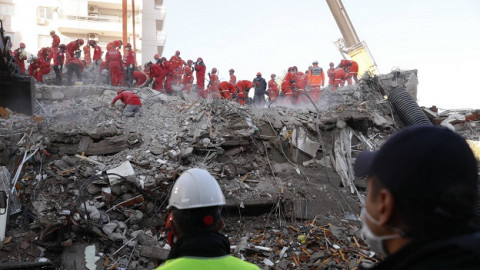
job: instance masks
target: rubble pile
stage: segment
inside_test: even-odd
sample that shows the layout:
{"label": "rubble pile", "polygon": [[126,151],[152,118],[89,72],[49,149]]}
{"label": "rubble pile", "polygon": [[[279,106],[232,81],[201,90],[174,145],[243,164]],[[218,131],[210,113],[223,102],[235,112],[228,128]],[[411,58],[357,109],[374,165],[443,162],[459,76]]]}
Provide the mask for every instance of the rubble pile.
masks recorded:
{"label": "rubble pile", "polygon": [[[375,149],[393,132],[403,126],[390,103],[384,97],[392,84],[387,78],[365,78],[359,85],[347,86],[335,92],[323,91],[320,103],[299,108],[289,108],[273,102],[269,108],[240,107],[237,103],[224,100],[202,100],[180,93],[170,96],[145,88],[132,89],[140,96],[143,104],[143,116],[133,118],[123,118],[120,108],[109,108],[110,103],[116,95],[116,88],[91,86],[62,87],[38,85],[37,114],[31,117],[0,110],[0,163],[10,173],[8,182],[17,188],[14,200],[19,206],[11,210],[6,237],[0,250],[2,261],[32,261],[44,256],[66,269],[79,269],[84,259],[72,260],[90,251],[98,264],[107,269],[152,269],[166,259],[169,248],[162,234],[170,189],[178,175],[192,167],[206,168],[217,178],[228,201],[223,213],[226,220],[225,232],[232,242],[232,254],[255,263],[264,269],[327,268],[333,267],[353,269],[361,263],[373,263],[378,259],[361,240],[358,233],[360,226],[358,216],[364,195],[365,182],[353,176],[352,165],[357,152],[367,149]],[[390,80],[415,91],[412,81],[416,80],[416,72],[392,74]],[[461,130],[478,127],[479,120],[468,114],[464,121],[448,123]],[[435,119],[444,117],[440,112]]]}

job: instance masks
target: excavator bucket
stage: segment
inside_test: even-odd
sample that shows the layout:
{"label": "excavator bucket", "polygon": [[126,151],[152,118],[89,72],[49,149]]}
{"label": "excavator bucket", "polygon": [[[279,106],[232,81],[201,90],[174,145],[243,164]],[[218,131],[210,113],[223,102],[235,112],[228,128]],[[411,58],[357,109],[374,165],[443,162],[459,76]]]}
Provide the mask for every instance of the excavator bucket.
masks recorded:
{"label": "excavator bucket", "polygon": [[35,86],[32,77],[20,74],[19,68],[11,54],[11,42],[10,37],[4,35],[3,23],[0,19],[0,97],[0,107],[5,107],[15,112],[21,113],[29,115],[33,114],[34,109],[35,91]]}

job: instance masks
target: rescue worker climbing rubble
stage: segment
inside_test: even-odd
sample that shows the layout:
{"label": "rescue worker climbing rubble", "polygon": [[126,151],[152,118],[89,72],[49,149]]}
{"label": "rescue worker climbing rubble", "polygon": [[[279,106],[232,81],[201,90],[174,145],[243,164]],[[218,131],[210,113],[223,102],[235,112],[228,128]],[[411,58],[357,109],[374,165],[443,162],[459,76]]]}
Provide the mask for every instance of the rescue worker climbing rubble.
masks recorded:
{"label": "rescue worker climbing rubble", "polygon": [[230,80],[228,81],[232,84],[236,84],[237,80],[236,76],[234,75],[235,71],[233,68],[229,70]]}
{"label": "rescue worker climbing rubble", "polygon": [[248,97],[248,93],[249,91],[252,87],[252,82],[247,80],[239,80],[236,85],[237,89],[237,93],[238,101],[241,106],[245,106],[246,102],[246,100]]}
{"label": "rescue worker climbing rubble", "polygon": [[273,101],[278,97],[279,93],[278,85],[275,80],[276,79],[276,75],[275,74],[271,74],[271,78],[268,83],[268,88],[267,93],[268,91],[270,101]]}
{"label": "rescue worker climbing rubble", "polygon": [[55,81],[55,85],[61,85],[62,81],[62,72],[65,59],[65,55],[66,45],[62,44],[60,44],[58,49],[53,58],[54,63],[53,64],[53,68],[55,72],[56,76]]}
{"label": "rescue worker climbing rubble", "polygon": [[129,86],[132,86],[133,84],[133,77],[135,62],[135,54],[132,50],[132,47],[130,43],[126,43],[125,46],[126,53],[125,57],[126,73],[126,80]]}
{"label": "rescue worker climbing rubble", "polygon": [[230,100],[232,99],[232,96],[235,100],[237,97],[237,91],[235,85],[231,83],[226,81],[223,81],[218,84],[218,90],[220,93],[221,97],[225,99]]}
{"label": "rescue worker climbing rubble", "polygon": [[25,51],[26,46],[24,43],[20,43],[18,48],[15,50],[12,53],[16,63],[18,65],[19,71],[20,74],[24,75],[26,74],[25,61],[26,59],[27,61],[27,55]]}
{"label": "rescue worker climbing rubble", "polygon": [[352,85],[352,77],[354,80],[356,85],[358,82],[358,77],[357,79],[359,67],[357,62],[352,60],[344,60],[346,59],[340,61],[340,67],[344,69],[347,74],[345,78],[346,81],[348,85]]}
{"label": "rescue worker climbing rubble", "polygon": [[205,80],[206,66],[201,57],[198,57],[196,62],[192,63],[194,64],[194,69],[196,72],[196,82],[198,90],[198,97],[206,98],[207,97],[207,93],[205,90]]}
{"label": "rescue worker climbing rubble", "polygon": [[110,78],[112,87],[113,86],[117,86],[121,84],[121,79],[122,79],[121,75],[122,65],[122,56],[119,50],[118,51],[116,45],[113,45],[107,53],[105,59],[106,57],[106,63],[108,67],[110,72]]}
{"label": "rescue worker climbing rubble", "polygon": [[224,224],[221,215],[221,208],[225,203],[225,197],[216,179],[207,171],[203,169],[194,168],[185,171],[175,182],[169,200],[169,204],[167,208],[171,211],[166,222],[167,239],[171,248],[166,263],[156,270],[169,270],[182,269],[211,270],[222,269],[237,270],[250,269],[260,269],[253,264],[241,260],[230,255],[230,241],[220,232]]}
{"label": "rescue worker climbing rubble", "polygon": [[254,98],[254,102],[256,106],[262,106],[265,102],[265,95],[268,94],[266,90],[267,86],[267,82],[265,80],[262,76],[261,72],[257,72],[256,77],[253,81],[253,85],[255,89]]}
{"label": "rescue worker climbing rubble", "polygon": [[124,104],[123,109],[123,116],[129,117],[140,116],[142,115],[142,104],[139,97],[134,93],[131,91],[127,91],[122,89],[118,89],[117,92],[117,96],[115,97],[111,103],[111,107],[113,108],[117,100],[121,100]]}
{"label": "rescue worker climbing rubble", "polygon": [[318,61],[315,61],[311,64],[313,65],[311,69],[309,71],[307,75],[307,85],[309,89],[309,95],[312,99],[314,102],[318,102],[320,96],[321,88],[322,87],[324,86],[325,82],[325,76],[322,68],[318,66]]}

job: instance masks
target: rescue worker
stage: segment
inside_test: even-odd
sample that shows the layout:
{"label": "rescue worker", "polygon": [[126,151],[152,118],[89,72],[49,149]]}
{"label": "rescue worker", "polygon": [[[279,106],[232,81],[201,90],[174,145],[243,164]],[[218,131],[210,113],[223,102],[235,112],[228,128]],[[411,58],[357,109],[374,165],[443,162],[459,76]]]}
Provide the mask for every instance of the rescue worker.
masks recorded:
{"label": "rescue worker", "polygon": [[362,223],[361,234],[370,249],[386,259],[367,269],[381,270],[386,269],[392,270],[451,269],[480,269],[480,229],[473,224],[478,198],[478,164],[473,153],[463,137],[444,127],[422,126],[411,126],[401,130],[389,138],[378,151],[360,153],[354,165],[355,176],[367,178],[367,193],[360,217]]}
{"label": "rescue worker", "polygon": [[153,84],[152,88],[155,90],[159,91],[164,92],[164,80],[165,76],[164,73],[165,73],[161,66],[151,63],[153,62],[148,62],[145,66],[145,73],[149,76],[149,80],[144,84],[146,85],[150,84],[153,80]]}
{"label": "rescue worker", "polygon": [[[72,82],[73,77],[73,73],[75,73],[78,82],[82,82],[82,73],[84,69],[84,65],[82,61],[76,57],[69,57],[67,51],[65,59],[66,57],[65,65],[67,68],[67,85],[73,85],[73,80]],[[68,51],[68,47],[67,45],[67,49]]]}
{"label": "rescue worker", "polygon": [[211,94],[213,98],[220,98],[220,93],[218,92],[218,88],[219,80],[217,74],[217,70],[214,66],[214,68],[212,68],[211,73],[208,73],[209,79],[210,80],[208,85],[207,89]]}
{"label": "rescue worker", "polygon": [[358,77],[357,79],[358,73],[358,68],[359,70],[358,63],[352,60],[343,59],[338,66],[339,67],[344,69],[347,74],[345,80],[346,80],[348,85],[351,85],[352,83],[352,77],[354,78],[356,85],[358,82]]}
{"label": "rescue worker", "polygon": [[245,102],[248,97],[248,93],[249,91],[252,87],[252,82],[247,80],[239,80],[236,85],[237,89],[237,93],[238,101],[240,105],[245,106]]}
{"label": "rescue worker", "polygon": [[[29,75],[34,77],[39,83],[43,83],[43,75],[50,73],[51,69],[49,62],[47,62],[48,54],[49,56],[50,51],[48,47],[44,47],[39,50],[36,58],[32,59],[31,64],[29,67],[29,71]],[[32,68],[30,68],[31,65]]]}
{"label": "rescue worker", "polygon": [[163,86],[166,93],[171,94],[173,91],[172,83],[174,78],[174,71],[172,68],[172,63],[169,61],[164,57],[162,57],[161,62],[162,63],[161,66],[163,70],[164,74],[165,81]]}
{"label": "rescue worker", "polygon": [[180,56],[180,51],[177,50],[175,53],[170,59],[172,69],[177,69],[175,68],[179,67],[181,68],[185,63]]}
{"label": "rescue worker", "polygon": [[121,79],[122,79],[121,75],[122,65],[122,57],[121,53],[117,48],[115,45],[112,45],[110,49],[111,50],[107,52],[105,59],[106,57],[106,63],[109,69],[111,84],[113,86],[117,86],[121,84]]}
{"label": "rescue worker", "polygon": [[142,71],[138,70],[134,70],[133,75],[133,82],[134,80],[136,82],[136,86],[142,86],[145,82],[147,77],[146,76]]}
{"label": "rescue worker", "polygon": [[97,44],[95,40],[89,40],[88,43],[93,49],[93,54],[92,63],[89,69],[89,71],[93,72],[93,78],[95,83],[97,84],[100,82],[100,78],[101,74],[100,71],[100,67],[102,63],[102,52],[101,48]]}
{"label": "rescue worker", "polygon": [[284,80],[281,85],[282,93],[284,98],[287,102],[292,104],[295,103],[294,98],[294,92],[297,91],[296,84],[296,80],[295,71],[293,67],[289,67],[288,70],[287,74],[285,76]]}
{"label": "rescue worker", "polygon": [[237,80],[235,75],[234,74],[235,72],[233,68],[229,70],[230,80],[228,81],[232,84],[236,84],[236,82]]}
{"label": "rescue worker", "polygon": [[40,49],[37,53],[37,57],[42,59],[43,60],[47,62],[49,62],[48,56],[50,55],[51,51],[49,47],[44,47]]}
{"label": "rescue worker", "polygon": [[194,64],[194,69],[196,72],[196,82],[198,90],[198,97],[206,98],[207,97],[207,93],[205,90],[205,77],[206,67],[201,57],[198,57],[196,62],[192,63]]}
{"label": "rescue worker", "polygon": [[80,46],[81,46],[84,44],[84,40],[82,39],[79,39],[72,41],[66,45],[67,49],[66,50],[66,58],[68,62],[70,58],[74,58],[75,56],[75,51],[80,50]]}
{"label": "rescue worker", "polygon": [[[193,86],[193,81],[194,79],[192,69],[189,65],[188,65],[184,67],[183,76],[183,87],[187,94],[190,94],[192,86]],[[191,61],[190,59],[189,61]]]}
{"label": "rescue worker", "polygon": [[51,50],[48,56],[47,57],[47,62],[51,63],[50,62],[50,61],[56,54],[58,50],[60,43],[60,39],[58,35],[57,36],[54,30],[51,30],[50,33],[51,38],[52,36],[52,41]]}
{"label": "rescue worker", "polygon": [[160,54],[155,54],[154,57],[155,62],[158,66],[160,63],[160,59],[162,58],[158,55]]}
{"label": "rescue worker", "polygon": [[133,84],[133,77],[135,62],[135,54],[132,50],[132,47],[130,43],[126,43],[125,45],[126,55],[125,54],[126,61],[125,59],[126,67],[126,79],[129,86],[132,86]]}
{"label": "rescue worker", "polygon": [[124,103],[123,110],[123,116],[129,117],[133,117],[137,115],[140,116],[142,115],[142,104],[139,98],[135,93],[121,89],[117,89],[117,96],[112,100],[111,105],[112,109],[118,99]]}
{"label": "rescue worker", "polygon": [[278,97],[279,93],[278,85],[275,80],[276,79],[276,75],[275,74],[271,74],[271,80],[269,80],[268,85],[268,89],[267,91],[269,96],[269,100],[272,101],[273,101]]}
{"label": "rescue worker", "polygon": [[262,76],[261,72],[257,72],[256,77],[253,81],[253,85],[255,89],[254,96],[254,103],[258,106],[262,106],[265,101],[265,94],[268,94],[266,90],[267,86],[267,82],[265,80]]}
{"label": "rescue worker", "polygon": [[329,86],[334,86],[335,76],[335,72],[334,63],[332,62],[330,62],[329,65],[330,68],[327,70],[327,74],[329,78]]}
{"label": "rescue worker", "polygon": [[230,255],[230,243],[227,237],[219,233],[224,224],[221,215],[221,208],[225,203],[225,198],[217,181],[209,172],[203,169],[193,168],[183,172],[175,182],[169,200],[169,204],[167,208],[170,212],[167,219],[166,226],[167,239],[171,247],[167,260],[164,264],[157,268],[157,270],[193,269],[200,270],[214,270],[218,269],[241,270],[245,269],[260,270],[257,266]]}
{"label": "rescue worker", "polygon": [[24,43],[20,43],[18,48],[13,52],[13,56],[17,65],[18,65],[19,70],[20,74],[24,75],[26,74],[25,63],[26,58],[27,60],[27,55],[25,51],[26,46]]}
{"label": "rescue worker", "polygon": [[55,81],[55,85],[61,85],[62,79],[62,72],[65,59],[65,55],[66,45],[62,44],[60,44],[58,49],[53,58],[54,63],[53,64],[53,68],[55,72],[56,76]]}
{"label": "rescue worker", "polygon": [[84,47],[83,45],[84,58],[85,66],[88,67],[91,65],[91,54],[90,47],[87,43]]}
{"label": "rescue worker", "polygon": [[318,61],[314,61],[312,64],[312,68],[309,71],[307,75],[307,85],[309,89],[309,95],[312,99],[314,102],[318,102],[320,96],[321,88],[322,87],[324,86],[325,82],[325,76],[324,72],[322,68],[318,66]]}
{"label": "rescue worker", "polygon": [[344,86],[347,74],[343,68],[336,68],[334,72],[334,76],[333,91],[336,91],[339,86]]}
{"label": "rescue worker", "polygon": [[232,99],[232,96],[235,100],[237,97],[237,92],[236,87],[235,85],[231,83],[226,81],[223,81],[218,84],[218,91],[219,91],[221,96],[225,99],[230,100]]}

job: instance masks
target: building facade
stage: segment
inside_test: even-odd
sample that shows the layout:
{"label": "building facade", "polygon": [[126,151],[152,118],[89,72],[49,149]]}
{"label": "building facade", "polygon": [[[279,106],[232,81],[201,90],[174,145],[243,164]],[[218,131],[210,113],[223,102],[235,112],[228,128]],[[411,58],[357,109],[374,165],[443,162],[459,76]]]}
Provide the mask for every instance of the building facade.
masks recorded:
{"label": "building facade", "polygon": [[[6,35],[12,36],[13,48],[17,48],[20,42],[25,43],[27,52],[35,55],[41,47],[51,46],[51,39],[49,32],[54,29],[61,39],[61,43],[66,44],[71,41],[80,38],[85,40],[94,39],[104,50],[107,43],[113,40],[123,40],[122,23],[122,0],[0,0],[0,15]],[[135,0],[134,15],[132,17],[132,0],[128,0],[127,25],[127,41],[133,45],[135,39],[136,46],[137,64],[143,64],[153,59],[154,54],[162,55],[165,42],[165,34],[163,30],[166,10],[162,0]],[[135,36],[133,36],[133,19],[135,23]]]}

